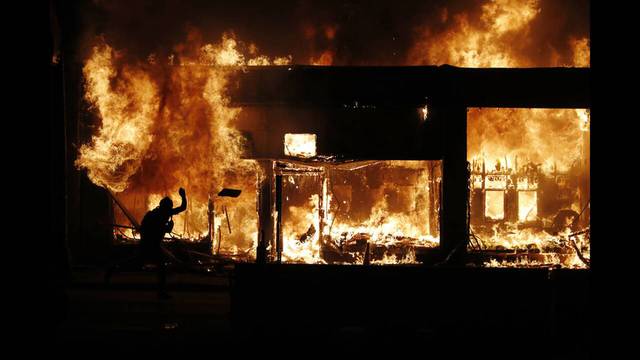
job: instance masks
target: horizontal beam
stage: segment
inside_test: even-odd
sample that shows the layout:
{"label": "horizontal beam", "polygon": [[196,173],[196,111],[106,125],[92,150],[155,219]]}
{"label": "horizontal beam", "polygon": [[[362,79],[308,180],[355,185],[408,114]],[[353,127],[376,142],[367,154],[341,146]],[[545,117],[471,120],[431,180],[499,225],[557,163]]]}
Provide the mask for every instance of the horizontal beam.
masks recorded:
{"label": "horizontal beam", "polygon": [[456,92],[467,107],[512,107],[535,108],[591,108],[590,89],[590,68],[529,68],[527,69],[456,69],[454,85]]}
{"label": "horizontal beam", "polygon": [[590,108],[590,68],[571,68],[473,69],[447,66],[373,67],[285,66],[246,67],[234,74],[229,91],[231,102],[236,105],[270,106],[274,105],[295,106],[381,106],[418,107],[424,105],[426,97],[430,102],[463,104],[468,107],[526,107],[549,108]]}

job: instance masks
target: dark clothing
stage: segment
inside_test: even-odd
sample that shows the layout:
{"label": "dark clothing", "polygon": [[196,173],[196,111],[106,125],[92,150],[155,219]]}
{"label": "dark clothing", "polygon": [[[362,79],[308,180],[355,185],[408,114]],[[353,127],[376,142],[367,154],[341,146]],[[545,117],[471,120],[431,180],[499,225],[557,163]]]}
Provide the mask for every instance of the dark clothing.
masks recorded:
{"label": "dark clothing", "polygon": [[163,239],[166,233],[171,232],[173,226],[169,223],[170,217],[169,218],[163,215],[159,210],[159,208],[155,208],[147,213],[143,218],[140,229],[141,238],[140,245],[143,251],[148,250],[152,250],[160,246]]}
{"label": "dark clothing", "polygon": [[[166,292],[166,269],[165,260],[170,259],[177,262],[178,261],[173,254],[162,246],[162,241],[166,233],[171,231],[173,227],[172,216],[178,214],[186,209],[186,198],[183,196],[181,206],[167,211],[163,211],[158,207],[148,212],[143,219],[139,229],[141,237],[139,251],[134,257],[123,262],[119,265],[142,265],[151,263],[156,266],[159,281],[158,285],[158,289],[160,293]],[[118,267],[118,264],[108,268],[105,277],[107,281]]]}
{"label": "dark clothing", "polygon": [[186,209],[186,201],[184,198],[180,207],[172,209],[167,212],[160,211],[160,206],[146,213],[142,221],[140,228],[141,239],[140,244],[143,252],[148,251],[155,252],[156,248],[159,248],[166,233],[171,232],[174,223],[170,222],[172,216],[178,214]]}

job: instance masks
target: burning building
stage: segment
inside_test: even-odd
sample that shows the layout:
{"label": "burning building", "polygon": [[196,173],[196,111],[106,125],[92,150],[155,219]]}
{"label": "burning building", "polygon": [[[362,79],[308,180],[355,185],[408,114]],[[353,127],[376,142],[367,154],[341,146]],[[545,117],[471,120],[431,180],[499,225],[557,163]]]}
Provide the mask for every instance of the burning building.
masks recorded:
{"label": "burning building", "polygon": [[[469,253],[479,253],[487,266],[557,265],[582,267],[588,265],[588,117],[587,110],[488,108],[469,107],[448,93],[456,68],[413,68],[409,74],[393,68],[381,72],[381,82],[400,77],[424,78],[426,91],[404,88],[406,99],[379,90],[332,93],[332,103],[291,108],[264,104],[288,102],[294,104],[323,98],[342,82],[340,70],[285,65],[247,70],[241,75],[229,76],[240,85],[231,97],[243,103],[243,114],[235,115],[229,104],[221,103],[219,112],[238,117],[236,128],[228,129],[229,150],[218,149],[189,174],[175,175],[187,184],[196,181],[194,202],[172,236],[192,242],[205,242],[210,251],[253,262],[259,249],[271,261],[315,263],[419,263],[420,254],[439,247],[446,207],[442,197],[453,189],[443,186],[443,170],[452,121],[460,121],[467,155],[455,164],[465,185],[453,196],[465,199],[466,210],[456,224],[470,230]],[[122,224],[152,208],[162,196],[148,193],[147,185],[161,191],[155,173],[153,183],[127,188],[126,182],[135,180],[144,171],[166,171],[171,165],[155,168],[157,159],[144,159],[128,151],[114,177],[100,177],[99,136],[91,148],[83,147],[78,163],[89,167],[89,177],[95,177],[113,191],[128,189],[114,196],[116,223]],[[567,78],[574,94],[580,81],[585,81],[581,72],[561,70],[501,71],[509,87],[511,78],[543,74],[539,88],[557,87],[560,79]],[[121,149],[149,146],[137,137],[129,139],[125,127],[107,141],[123,142],[105,146],[110,165]],[[538,103],[544,107],[560,104],[589,105],[583,100],[563,100],[564,95],[547,92]],[[490,106],[519,102],[499,90],[479,102],[493,102]],[[235,200],[215,196],[224,186],[242,189],[243,195]],[[180,73],[219,71],[214,67],[186,66],[173,70]],[[161,139],[161,144],[191,137],[173,122],[165,126],[175,127],[174,139]],[[325,84],[319,89],[309,86],[317,76],[331,76],[337,84]],[[135,241],[135,231],[116,227],[116,239]],[[451,121],[446,109],[455,100],[461,119]],[[374,70],[348,70],[360,74],[357,83]],[[126,174],[132,163],[138,162],[139,173]],[[305,92],[288,99],[293,90],[285,90],[284,86]],[[492,81],[494,73],[476,72]],[[265,88],[282,99],[262,92]],[[207,184],[202,177],[220,182]],[[214,131],[230,125],[222,123]]]}
{"label": "burning building", "polygon": [[[159,5],[89,2],[80,7],[76,26],[85,25],[71,52],[55,53],[52,61],[64,90],[65,146],[65,229],[72,253],[105,255],[97,263],[104,264],[113,251],[129,251],[140,242],[139,221],[167,195],[177,204],[177,189],[186,188],[188,209],[172,219],[175,225],[165,238],[166,244],[209,271],[233,274],[234,317],[271,325],[273,313],[289,315],[281,322],[307,321],[311,329],[325,317],[375,322],[417,318],[448,326],[451,315],[468,325],[493,320],[495,314],[515,323],[524,312],[530,321],[553,318],[554,306],[539,306],[587,278],[591,264],[591,83],[588,3],[533,0],[458,1],[316,4],[293,0],[280,5],[195,4],[216,14],[234,13],[226,17],[196,16],[170,0]],[[139,13],[156,26],[139,28]],[[580,311],[584,297],[566,301]]]}
{"label": "burning building", "polygon": [[[291,55],[271,56],[261,54],[256,44],[240,42],[232,32],[224,35],[219,43],[207,43],[197,29],[192,28],[184,41],[163,57],[151,52],[146,59],[133,61],[124,49],[115,49],[103,38],[97,38],[83,64],[84,96],[99,125],[79,151],[75,166],[86,171],[92,182],[107,189],[113,200],[114,240],[124,244],[137,242],[136,221],[179,186],[185,186],[192,200],[185,214],[176,218],[174,232],[166,239],[198,244],[201,251],[244,261],[274,261],[316,263],[419,263],[431,257],[435,248],[448,253],[460,246],[442,238],[465,238],[472,263],[484,266],[530,266],[534,265],[587,266],[589,255],[589,102],[585,71],[566,68],[531,70],[471,70],[429,66],[405,68],[295,66]],[[536,1],[490,2],[481,6],[476,23],[465,12],[451,17],[444,7],[440,17],[450,28],[429,42],[418,41],[408,50],[407,64],[453,64],[465,67],[523,67],[535,61],[510,45],[522,33],[527,33],[542,9]],[[553,54],[552,65],[588,66],[588,39],[569,38],[570,55]],[[217,197],[222,188],[238,188],[243,193],[237,198]],[[467,128],[452,136],[449,129],[456,120]],[[465,198],[465,204],[448,205],[447,196]],[[319,64],[330,64],[331,53],[323,52]],[[332,39],[338,27],[327,27],[324,35]],[[446,185],[447,172],[453,173],[455,184]],[[450,151],[456,154],[456,160],[445,160]],[[463,142],[454,151],[451,142]]]}
{"label": "burning building", "polygon": [[[268,182],[261,195],[272,200],[262,208],[261,233],[274,261],[317,263],[414,263],[434,261],[447,245],[451,253],[468,234],[468,262],[481,266],[542,266],[587,267],[589,262],[589,173],[588,100],[564,97],[567,92],[587,94],[580,89],[585,73],[570,69],[477,71],[442,67],[374,70],[349,69],[351,88],[341,78],[342,70],[287,67],[248,71],[240,81],[249,84],[258,76],[268,85],[254,86],[249,94],[240,90],[234,95],[252,109],[247,114],[262,113],[259,117],[272,124],[275,134],[268,137],[273,149],[285,146],[272,154],[265,148],[256,147],[257,153],[265,152],[273,158],[262,166]],[[447,92],[452,88],[471,88],[484,81],[502,83],[492,93],[455,95]],[[332,104],[293,110],[273,109],[276,103],[309,103],[330,93]],[[460,176],[458,183],[447,186],[447,159],[455,153],[458,157],[448,162]],[[454,225],[448,225],[447,218],[458,205],[459,217]],[[513,84],[521,81],[530,84],[530,88],[513,93]],[[299,136],[300,153],[293,151],[294,136]],[[325,79],[322,85],[307,86],[316,77]],[[297,120],[294,126],[280,119],[291,116]],[[401,79],[402,88],[393,88],[395,79]],[[367,88],[372,83],[385,84],[377,88]],[[545,90],[562,86],[562,92]],[[326,154],[312,156],[316,149]],[[526,105],[519,109],[512,108],[519,103]],[[267,95],[275,88],[276,96]],[[483,106],[466,106],[465,102]],[[457,125],[465,129],[450,130]]]}

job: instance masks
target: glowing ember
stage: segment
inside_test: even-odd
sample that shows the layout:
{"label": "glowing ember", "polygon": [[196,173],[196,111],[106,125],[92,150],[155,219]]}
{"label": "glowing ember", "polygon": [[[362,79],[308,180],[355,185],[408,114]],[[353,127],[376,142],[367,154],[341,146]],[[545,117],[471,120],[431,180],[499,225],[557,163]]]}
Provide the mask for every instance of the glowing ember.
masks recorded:
{"label": "glowing ember", "polygon": [[428,105],[424,105],[424,107],[420,110],[422,119],[422,121],[426,121],[428,117],[429,112]]}

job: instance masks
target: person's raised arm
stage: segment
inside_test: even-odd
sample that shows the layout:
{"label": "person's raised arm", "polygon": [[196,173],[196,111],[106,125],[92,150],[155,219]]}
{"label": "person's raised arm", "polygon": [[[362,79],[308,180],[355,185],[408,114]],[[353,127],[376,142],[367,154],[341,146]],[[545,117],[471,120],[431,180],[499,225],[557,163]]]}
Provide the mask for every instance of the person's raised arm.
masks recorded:
{"label": "person's raised arm", "polygon": [[187,202],[186,195],[184,188],[180,188],[179,191],[179,193],[181,197],[181,204],[179,207],[172,209],[172,214],[174,215],[186,210],[187,206]]}

